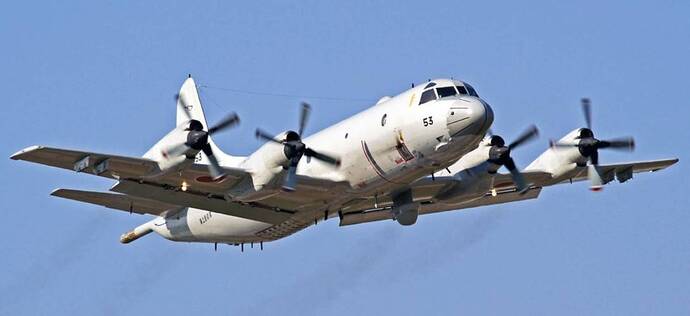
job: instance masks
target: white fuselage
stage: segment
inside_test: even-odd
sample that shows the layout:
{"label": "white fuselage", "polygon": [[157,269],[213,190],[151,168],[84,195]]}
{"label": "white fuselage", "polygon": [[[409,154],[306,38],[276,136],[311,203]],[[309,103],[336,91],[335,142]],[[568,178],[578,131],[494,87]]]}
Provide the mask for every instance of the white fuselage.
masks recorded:
{"label": "white fuselage", "polygon": [[[341,158],[342,163],[339,169],[314,159],[301,159],[296,173],[314,178],[321,178],[339,182],[343,181],[348,183],[353,194],[375,191],[387,192],[394,187],[403,186],[418,178],[450,165],[475,148],[493,121],[493,112],[487,103],[477,97],[466,95],[452,96],[421,104],[419,98],[425,89],[420,86],[378,103],[372,107],[304,139],[304,143],[310,147]],[[250,170],[255,174],[254,180],[255,190],[277,190],[275,179],[279,177],[286,160],[279,144],[267,143],[246,159],[241,166]],[[463,84],[449,80],[436,80],[438,87]]]}
{"label": "white fuselage", "polygon": [[[420,98],[424,92],[445,87],[464,86],[462,82],[451,80],[435,80],[435,87],[418,86],[391,98],[385,97],[375,105],[330,127],[303,139],[307,146],[341,159],[341,167],[335,167],[315,159],[302,159],[297,168],[297,174],[314,178],[347,183],[348,188],[341,198],[322,202],[334,205],[362,196],[385,194],[406,189],[409,183],[447,167],[469,152],[475,149],[493,122],[493,112],[489,105],[476,95],[460,94],[442,97],[420,104]],[[151,228],[166,238],[174,240],[236,243],[240,242],[259,241],[254,234],[272,225],[215,213],[205,218],[207,211],[189,208],[165,220],[154,220]],[[234,200],[245,202],[259,201],[280,194],[291,194],[280,191],[282,180],[285,176],[284,168],[288,161],[280,144],[269,142],[235,166],[248,170],[252,175],[252,185],[243,191],[229,193]],[[284,132],[275,138],[284,137]],[[221,155],[221,164],[226,162]]]}

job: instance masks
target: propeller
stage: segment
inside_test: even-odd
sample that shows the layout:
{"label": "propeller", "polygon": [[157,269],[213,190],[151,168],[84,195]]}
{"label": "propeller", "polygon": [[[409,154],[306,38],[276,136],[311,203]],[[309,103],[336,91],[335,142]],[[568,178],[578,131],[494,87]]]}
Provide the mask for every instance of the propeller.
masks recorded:
{"label": "propeller", "polygon": [[504,166],[510,171],[512,178],[515,183],[518,192],[523,193],[529,188],[520,172],[510,154],[512,150],[524,144],[538,136],[538,129],[533,124],[512,142],[507,147],[503,138],[496,135],[491,135],[490,140],[491,148],[489,152],[489,157],[488,161],[497,165]]}
{"label": "propeller", "polygon": [[178,105],[183,109],[183,112],[189,120],[188,126],[184,131],[188,131],[187,136],[187,140],[183,143],[172,146],[164,151],[166,155],[173,156],[178,156],[184,154],[187,150],[192,149],[198,151],[202,151],[209,161],[209,172],[214,180],[218,179],[224,176],[224,172],[213,152],[212,147],[209,142],[209,136],[232,127],[238,124],[240,120],[237,114],[233,112],[228,115],[222,120],[206,130],[205,131],[203,125],[199,120],[193,119],[186,100],[178,94],[176,97]]}
{"label": "propeller", "polygon": [[302,102],[300,115],[298,132],[290,131],[286,133],[285,139],[281,140],[276,140],[271,134],[260,129],[257,129],[255,134],[257,138],[283,145],[285,155],[288,159],[287,174],[282,187],[287,191],[294,191],[296,186],[296,169],[301,158],[305,156],[316,159],[335,166],[340,166],[340,159],[315,151],[302,142],[302,136],[306,127],[311,108],[309,104]]}
{"label": "propeller", "polygon": [[617,150],[630,151],[634,150],[635,144],[633,137],[616,138],[608,140],[600,140],[595,137],[592,129],[591,108],[591,101],[586,97],[581,100],[581,105],[587,127],[580,129],[580,134],[576,137],[580,141],[576,143],[569,143],[551,142],[551,147],[577,147],[583,157],[587,158],[594,167],[594,171],[590,167],[589,178],[593,185],[592,188],[597,189],[601,187],[601,180],[595,169],[599,164],[599,149],[613,149]]}

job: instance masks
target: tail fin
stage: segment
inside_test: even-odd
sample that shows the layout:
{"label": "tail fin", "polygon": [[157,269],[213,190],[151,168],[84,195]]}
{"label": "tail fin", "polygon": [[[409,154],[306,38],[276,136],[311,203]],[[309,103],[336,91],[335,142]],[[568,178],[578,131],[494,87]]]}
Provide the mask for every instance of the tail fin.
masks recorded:
{"label": "tail fin", "polygon": [[[187,111],[192,119],[197,120],[203,125],[204,130],[208,130],[208,123],[205,116],[196,84],[190,74],[184,82],[179,92],[177,100],[176,127],[187,121],[189,119],[184,108],[186,107]],[[231,166],[236,163],[240,157],[234,157],[227,154],[218,148],[209,135],[209,142],[217,159],[223,163],[224,162]],[[205,164],[209,164],[207,157],[204,155],[200,155],[201,159],[199,162]]]}
{"label": "tail fin", "polygon": [[197,120],[203,124],[204,129],[207,129],[208,127],[198,92],[194,79],[190,75],[184,82],[179,92],[177,99],[177,103],[176,126],[188,120],[187,114],[186,114],[184,109],[186,106],[188,114],[190,114],[191,118]]}

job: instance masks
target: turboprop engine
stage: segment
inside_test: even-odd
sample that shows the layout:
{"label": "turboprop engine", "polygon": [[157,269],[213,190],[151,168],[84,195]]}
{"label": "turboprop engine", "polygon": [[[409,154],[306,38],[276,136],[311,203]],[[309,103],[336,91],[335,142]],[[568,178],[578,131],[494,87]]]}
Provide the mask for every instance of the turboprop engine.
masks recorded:
{"label": "turboprop engine", "polygon": [[231,113],[225,118],[215,125],[206,129],[204,123],[192,117],[188,110],[187,103],[182,96],[178,95],[177,100],[178,107],[182,109],[188,120],[181,123],[158,142],[144,157],[157,161],[161,174],[181,169],[187,165],[193,163],[195,158],[199,152],[203,152],[209,163],[208,167],[210,175],[215,179],[223,177],[223,170],[215,156],[210,138],[213,134],[232,127],[239,123],[239,118],[236,113]]}
{"label": "turboprop engine", "polygon": [[517,191],[525,192],[529,187],[511,156],[511,151],[538,136],[538,129],[532,125],[515,140],[506,146],[503,137],[492,135],[482,141],[476,149],[462,157],[457,163],[462,169],[454,175],[454,182],[434,198],[443,203],[452,204],[471,201],[482,197],[494,187],[494,176],[501,167],[505,166],[510,172]]}
{"label": "turboprop engine", "polygon": [[341,164],[339,159],[317,151],[307,146],[302,140],[303,135],[311,108],[307,103],[301,103],[301,112],[298,131],[289,131],[282,133],[276,137],[260,129],[256,129],[256,137],[269,142],[263,146],[254,154],[248,159],[252,162],[253,168],[253,176],[254,184],[257,189],[273,181],[276,176],[285,170],[285,177],[282,182],[282,189],[285,191],[294,191],[297,183],[297,167],[302,157],[312,158],[337,167]]}
{"label": "turboprop engine", "polygon": [[599,149],[610,149],[626,151],[633,151],[635,146],[634,138],[630,137],[626,137],[604,140],[595,138],[592,128],[591,102],[588,98],[584,98],[580,101],[586,124],[586,128],[581,128],[575,131],[575,135],[569,135],[557,142],[551,141],[549,145],[553,148],[567,149],[570,148],[576,148],[578,152],[576,163],[581,166],[585,166],[588,160],[591,163],[588,168],[588,174],[591,184],[591,190],[596,191],[600,191],[605,183],[599,171]]}

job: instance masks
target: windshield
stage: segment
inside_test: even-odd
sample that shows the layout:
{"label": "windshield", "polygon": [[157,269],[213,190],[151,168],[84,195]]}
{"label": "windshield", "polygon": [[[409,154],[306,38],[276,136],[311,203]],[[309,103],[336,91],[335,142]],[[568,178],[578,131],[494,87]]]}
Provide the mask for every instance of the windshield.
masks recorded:
{"label": "windshield", "polygon": [[465,87],[463,86],[456,86],[457,89],[459,93],[463,95],[467,95],[468,93]]}
{"label": "windshield", "polygon": [[465,87],[466,87],[469,93],[469,95],[477,97],[479,97],[475,89],[470,85],[466,83],[465,82]]}
{"label": "windshield", "polygon": [[453,86],[448,86],[450,87],[440,87],[436,89],[438,94],[439,98],[442,98],[455,95],[457,94],[457,92]]}
{"label": "windshield", "polygon": [[420,99],[419,105],[426,103],[430,101],[436,100],[436,95],[433,88],[428,90],[424,91],[421,96]]}

